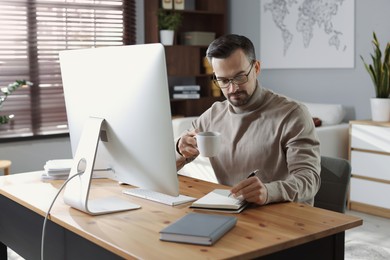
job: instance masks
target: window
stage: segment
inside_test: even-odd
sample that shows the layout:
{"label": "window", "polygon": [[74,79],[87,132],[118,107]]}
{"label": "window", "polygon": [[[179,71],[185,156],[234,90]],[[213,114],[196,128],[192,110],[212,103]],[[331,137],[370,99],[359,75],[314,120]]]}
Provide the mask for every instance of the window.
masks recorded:
{"label": "window", "polygon": [[34,86],[24,89],[18,89],[9,96],[0,111],[0,115],[14,114],[13,120],[9,124],[0,125],[0,138],[48,135],[68,132],[66,115],[58,55],[60,50],[131,44],[135,44],[135,0],[128,0],[0,0],[0,86],[4,87],[18,79],[25,79],[33,82]]}

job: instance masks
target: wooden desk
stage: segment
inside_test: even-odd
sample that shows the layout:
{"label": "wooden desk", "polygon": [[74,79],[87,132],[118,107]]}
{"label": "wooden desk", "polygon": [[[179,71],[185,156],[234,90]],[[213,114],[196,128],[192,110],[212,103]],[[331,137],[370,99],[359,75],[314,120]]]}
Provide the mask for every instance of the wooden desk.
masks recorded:
{"label": "wooden desk", "polygon": [[[142,205],[142,209],[94,217],[71,208],[63,203],[61,195],[57,200],[51,212],[51,217],[46,230],[46,240],[45,253],[46,259],[113,259],[118,258],[167,259],[238,258],[245,259],[266,256],[271,259],[282,259],[285,255],[294,260],[294,254],[299,256],[299,259],[344,259],[344,231],[362,224],[362,220],[355,217],[295,203],[285,203],[249,208],[237,215],[238,219],[237,226],[211,247],[159,241],[159,231],[175,220],[193,210],[188,208],[188,204],[173,207],[120,194],[123,187],[110,180],[94,180],[91,191],[91,197],[115,195],[123,197],[135,203]],[[0,241],[11,248],[27,259],[40,259],[40,242],[43,217],[63,181],[41,182],[40,177],[41,171],[0,177]],[[181,193],[199,198],[215,188],[224,186],[181,176],[179,176]]]}

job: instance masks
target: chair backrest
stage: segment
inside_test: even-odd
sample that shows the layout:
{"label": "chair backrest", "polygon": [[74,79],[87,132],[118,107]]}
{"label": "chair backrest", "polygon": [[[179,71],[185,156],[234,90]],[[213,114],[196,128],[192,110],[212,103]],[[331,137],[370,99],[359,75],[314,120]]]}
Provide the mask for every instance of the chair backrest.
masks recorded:
{"label": "chair backrest", "polygon": [[321,186],[318,192],[315,197],[314,202],[314,206],[338,212],[344,213],[346,208],[346,204],[348,188],[351,174],[351,166],[349,161],[340,158],[336,158],[321,156]]}

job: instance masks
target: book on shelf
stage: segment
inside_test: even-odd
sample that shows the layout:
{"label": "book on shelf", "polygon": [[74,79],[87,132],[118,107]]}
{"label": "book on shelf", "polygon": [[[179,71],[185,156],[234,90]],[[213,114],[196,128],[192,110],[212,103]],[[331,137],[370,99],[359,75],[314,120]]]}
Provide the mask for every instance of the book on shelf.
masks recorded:
{"label": "book on shelf", "polygon": [[204,245],[212,245],[237,224],[237,218],[232,216],[211,214],[197,213],[188,213],[188,214],[174,222],[160,231],[160,240],[173,242],[188,243]]}
{"label": "book on shelf", "polygon": [[174,85],[172,89],[172,98],[175,99],[199,99],[200,97],[200,85]]}
{"label": "book on shelf", "polygon": [[199,99],[200,97],[200,93],[176,93],[174,92],[172,97],[175,99]]}
{"label": "book on shelf", "polygon": [[230,190],[226,189],[215,189],[191,204],[190,208],[201,210],[212,211],[227,213],[240,213],[248,204],[246,200],[230,196]]}
{"label": "book on shelf", "polygon": [[200,91],[200,85],[176,85],[174,86],[173,87],[173,91]]}
{"label": "book on shelf", "polygon": [[173,91],[173,94],[200,94],[200,92],[195,90],[185,90],[181,91]]}

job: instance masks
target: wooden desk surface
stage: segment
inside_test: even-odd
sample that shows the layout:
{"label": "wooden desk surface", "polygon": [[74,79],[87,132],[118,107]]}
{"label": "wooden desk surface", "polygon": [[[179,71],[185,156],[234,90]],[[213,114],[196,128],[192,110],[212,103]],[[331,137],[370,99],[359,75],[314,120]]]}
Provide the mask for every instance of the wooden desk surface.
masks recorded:
{"label": "wooden desk surface", "polygon": [[[99,216],[90,216],[72,208],[63,203],[62,196],[59,196],[51,212],[51,220],[60,225],[112,252],[124,258],[160,259],[165,258],[187,259],[216,258],[232,258],[236,257],[251,258],[264,255],[338,233],[362,224],[362,220],[355,217],[295,203],[282,203],[258,207],[252,207],[237,215],[238,219],[237,225],[213,246],[202,246],[159,241],[159,231],[169,224],[192,210],[188,208],[190,203],[173,207],[125,195],[120,192],[124,187],[110,180],[94,180],[91,190],[91,197],[96,198],[102,196],[120,196],[140,205],[142,209]],[[46,212],[63,181],[53,181],[43,182],[40,178],[41,172],[31,172],[0,177],[0,194],[5,196],[43,216]],[[215,188],[224,186],[186,177],[179,176],[181,194],[196,197],[200,197]]]}

